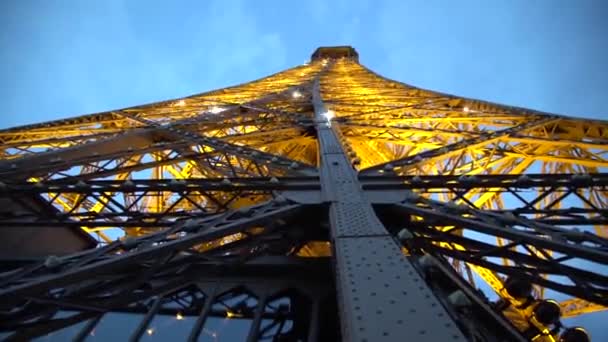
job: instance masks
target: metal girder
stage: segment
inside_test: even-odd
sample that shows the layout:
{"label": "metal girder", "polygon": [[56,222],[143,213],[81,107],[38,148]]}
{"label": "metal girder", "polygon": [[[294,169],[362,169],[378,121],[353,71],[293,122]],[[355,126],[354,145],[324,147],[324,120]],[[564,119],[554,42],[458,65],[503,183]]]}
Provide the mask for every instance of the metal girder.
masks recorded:
{"label": "metal girder", "polygon": [[[8,215],[0,219],[0,225],[5,226],[13,225],[39,227],[65,226],[110,227],[166,227],[175,219],[184,219],[203,214],[208,215],[231,208],[235,198],[250,196],[262,198],[272,198],[280,191],[288,191],[291,195],[300,192],[307,194],[307,203],[321,202],[321,197],[309,195],[319,192],[321,186],[318,177],[247,177],[243,178],[222,178],[154,179],[77,181],[73,179],[45,181],[0,183],[0,196],[17,202],[20,196],[42,196],[59,210],[47,217],[35,216],[35,209],[28,215]],[[521,215],[528,219],[549,224],[565,226],[574,224],[586,226],[608,224],[607,210],[590,203],[586,204],[585,199],[577,195],[577,191],[593,189],[601,191],[608,186],[608,178],[605,174],[585,175],[557,174],[553,175],[533,174],[522,177],[515,175],[445,176],[426,176],[420,177],[386,175],[381,177],[373,176],[360,176],[360,182],[371,203],[385,203],[391,197],[395,203],[405,198],[406,190],[413,190],[422,195],[433,197],[440,194],[449,194],[454,200],[478,209],[476,205],[463,196],[472,191],[486,194],[511,195],[509,208],[490,209],[491,212]],[[548,206],[539,209],[536,204],[543,198],[547,198],[551,194],[569,196],[579,201],[578,205],[567,208]],[[141,212],[142,200],[159,195],[173,198],[172,204],[153,212]],[[80,204],[87,203],[104,203],[94,216]],[[532,188],[538,195],[524,197]],[[133,198],[124,204],[121,198],[128,195]]]}
{"label": "metal girder", "polygon": [[[18,315],[41,314],[36,305],[47,304],[51,316],[59,310],[72,310],[72,317],[88,319],[102,318],[111,312],[134,313],[181,319],[185,317],[197,317],[198,324],[193,327],[190,337],[195,339],[202,332],[200,328],[204,321],[213,318],[244,320],[252,319],[256,310],[260,310],[265,323],[251,328],[252,334],[260,335],[268,325],[267,321],[288,320],[298,327],[289,334],[293,337],[313,339],[320,334],[318,320],[322,318],[320,312],[312,309],[318,306],[331,291],[330,261],[320,259],[306,262],[286,257],[263,257],[242,264],[232,265],[220,262],[204,261],[190,264],[187,269],[178,276],[156,277],[147,290],[139,293],[134,292],[129,295],[103,299],[95,298],[95,293],[90,291],[73,291],[62,298],[48,300],[32,297],[30,302],[19,311]],[[29,324],[25,327],[14,320],[3,320],[0,324],[0,328],[19,330],[7,340],[24,340],[52,332],[61,324],[71,323],[70,319],[62,318],[46,319],[42,317],[32,316],[40,319],[30,319]],[[291,305],[283,308],[266,308],[262,301],[244,307],[230,304],[230,299],[240,295],[258,299],[265,297],[269,303],[274,300],[288,298],[292,299]],[[140,328],[155,327],[143,316]],[[153,301],[153,306],[150,300],[156,296],[164,297],[161,301]],[[141,334],[143,329],[135,328],[133,334]],[[212,306],[213,303],[224,303],[223,307]],[[11,318],[15,318],[18,314],[13,314]]]}
{"label": "metal girder", "polygon": [[267,167],[275,167],[284,170],[288,170],[297,174],[301,173],[305,175],[314,175],[316,172],[316,167],[309,165],[301,165],[297,162],[281,156],[268,153],[245,146],[232,144],[232,143],[215,138],[203,136],[187,128],[192,124],[196,124],[198,120],[192,119],[187,119],[166,125],[162,125],[153,121],[141,118],[136,119],[149,127],[160,128],[175,139],[184,139],[200,145],[210,147],[214,150],[233,155],[245,159],[250,159]]}
{"label": "metal girder", "polygon": [[608,306],[588,302],[584,300],[577,298],[572,298],[560,302],[560,307],[562,311],[562,317],[567,318],[574,317],[579,315],[584,314],[608,310]]}
{"label": "metal girder", "polygon": [[[316,168],[281,156],[277,156],[254,149],[237,145],[214,138],[201,137],[193,133],[187,132],[181,132],[172,128],[168,128],[179,140],[167,143],[154,142],[167,134],[162,130],[154,128],[123,135],[118,139],[96,142],[51,152],[41,155],[33,155],[13,160],[3,161],[0,165],[0,173],[5,179],[18,177],[23,178],[40,176],[58,170],[64,170],[77,165],[85,165],[97,162],[105,162],[115,160],[119,158],[128,158],[147,153],[168,150],[177,150],[195,144],[211,147],[209,151],[198,153],[191,150],[186,150],[175,157],[164,162],[150,162],[147,166],[142,164],[128,168],[118,169],[112,173],[142,170],[156,165],[171,164],[191,159],[200,159],[207,155],[214,156],[220,153],[231,155],[251,161],[264,168],[274,168],[296,174],[301,173],[310,175],[315,173]],[[100,167],[100,172],[91,173],[88,177],[99,177],[108,171]],[[29,167],[27,173],[19,172],[26,165],[37,165],[33,167]],[[117,162],[118,167],[122,166]]]}
{"label": "metal girder", "polygon": [[473,189],[477,188],[481,189],[494,188],[530,189],[540,187],[549,187],[556,188],[560,187],[569,188],[567,187],[580,188],[597,187],[603,189],[608,187],[608,173],[592,174],[537,174],[531,173],[523,175],[515,174],[477,175],[473,176],[461,175],[419,176],[397,176],[388,172],[382,176],[370,176],[362,175],[358,177],[363,184],[365,189],[382,189],[386,190],[397,189],[406,189],[422,191],[430,191],[433,189],[451,188],[456,189]]}
{"label": "metal girder", "polygon": [[[514,216],[479,211],[466,207],[453,206],[427,200],[417,199],[395,205],[394,210],[401,211],[406,214],[422,217],[424,221],[403,223],[419,234],[424,249],[494,270],[500,273],[525,277],[545,287],[552,288],[601,305],[608,305],[608,277],[579,266],[563,263],[573,259],[584,260],[602,265],[608,265],[608,240],[591,235],[560,228]],[[453,234],[459,230],[468,230],[504,238],[511,242],[504,246],[497,246],[484,242],[481,238],[464,234],[459,235]],[[538,276],[542,273],[568,277],[573,284],[551,281]],[[514,262],[514,266],[502,266],[485,259],[488,257],[502,257]],[[424,228],[424,226],[442,225],[454,227],[444,231]],[[533,248],[541,251],[541,258],[524,252]],[[465,248],[459,249],[448,248],[451,243]],[[555,258],[551,257],[555,252],[562,256]],[[446,245],[435,244],[440,241],[448,242]]]}
{"label": "metal girder", "polygon": [[387,164],[391,164],[395,167],[412,167],[418,163],[439,157],[444,157],[466,148],[472,148],[492,142],[515,133],[531,129],[535,127],[549,124],[557,120],[555,117],[541,117],[529,121],[519,125],[494,132],[485,132],[480,134],[476,137],[462,140],[446,146],[417,154],[414,156],[378,165],[362,170],[360,174],[369,174],[384,169]]}
{"label": "metal girder", "polygon": [[[114,190],[127,191],[178,191],[188,188],[199,190],[233,191],[250,190],[301,191],[320,190],[319,176],[288,177],[234,177],[212,178],[163,179],[96,180],[92,180],[80,182],[73,179],[25,182],[27,181],[3,181],[0,185],[0,195],[25,193],[29,194],[55,192],[81,193],[102,192]],[[608,187],[608,173],[590,174],[528,174],[524,176],[516,174],[464,176],[452,175],[422,176],[395,176],[388,173],[381,176],[358,176],[364,190],[414,190],[420,193],[438,191],[446,189],[461,190],[499,188],[506,190],[518,191],[524,189],[546,188],[552,190],[563,188],[581,189],[592,188],[604,189]]]}
{"label": "metal girder", "polygon": [[[171,229],[162,231],[132,240],[117,241],[101,249],[87,251],[78,255],[62,258],[52,258],[52,262],[47,261],[31,269],[22,270],[16,280],[14,273],[3,277],[1,282],[0,297],[5,305],[10,305],[11,301],[25,295],[35,295],[53,288],[65,285],[80,279],[85,279],[92,274],[112,273],[125,268],[132,267],[134,263],[149,260],[160,260],[179,252],[191,250],[195,246],[219,239],[242,232],[247,229],[268,221],[292,214],[301,209],[299,205],[287,204],[276,201],[272,201],[266,204],[250,208],[245,211],[229,212],[199,219],[194,218],[183,222],[176,223]],[[83,258],[87,259],[86,264],[76,262]],[[123,249],[124,253],[114,254],[117,249]]]}
{"label": "metal girder", "polygon": [[370,203],[363,194],[355,172],[342,147],[320,94],[320,79],[316,79],[313,90],[313,101],[321,162],[320,174],[324,201],[329,203],[331,235],[334,248],[336,280],[342,336],[346,341],[394,341],[413,338],[418,341],[457,340],[463,337],[448,315],[396,244],[394,240],[375,215]]}

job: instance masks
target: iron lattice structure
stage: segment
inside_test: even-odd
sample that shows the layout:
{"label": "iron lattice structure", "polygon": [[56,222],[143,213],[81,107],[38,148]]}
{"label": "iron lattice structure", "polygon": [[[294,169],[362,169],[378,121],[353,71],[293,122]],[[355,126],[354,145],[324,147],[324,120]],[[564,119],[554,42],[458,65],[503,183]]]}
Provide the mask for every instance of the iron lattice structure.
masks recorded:
{"label": "iron lattice structure", "polygon": [[[0,337],[23,341],[38,337],[86,340],[110,336],[135,339],[216,339],[223,334],[239,334],[248,341],[333,341],[467,341],[581,340],[582,330],[567,327],[567,318],[604,310],[608,304],[608,122],[578,119],[441,94],[386,79],[359,64],[357,52],[349,47],[318,48],[310,62],[253,82],[184,98],[0,131],[0,223],[5,250],[0,277]],[[81,245],[69,253],[55,250],[58,243],[77,238]],[[220,333],[221,324],[232,324],[231,331]]]}

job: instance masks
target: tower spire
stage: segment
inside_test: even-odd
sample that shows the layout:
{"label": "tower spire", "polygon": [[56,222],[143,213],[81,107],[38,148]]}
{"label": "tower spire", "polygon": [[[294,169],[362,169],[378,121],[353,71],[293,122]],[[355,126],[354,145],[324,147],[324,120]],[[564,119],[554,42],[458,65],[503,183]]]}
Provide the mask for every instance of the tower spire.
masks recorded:
{"label": "tower spire", "polygon": [[334,46],[332,47],[320,47],[316,49],[313,53],[311,57],[312,62],[318,61],[322,61],[324,59],[332,59],[345,58],[353,61],[358,63],[359,56],[357,52],[353,47],[349,46]]}

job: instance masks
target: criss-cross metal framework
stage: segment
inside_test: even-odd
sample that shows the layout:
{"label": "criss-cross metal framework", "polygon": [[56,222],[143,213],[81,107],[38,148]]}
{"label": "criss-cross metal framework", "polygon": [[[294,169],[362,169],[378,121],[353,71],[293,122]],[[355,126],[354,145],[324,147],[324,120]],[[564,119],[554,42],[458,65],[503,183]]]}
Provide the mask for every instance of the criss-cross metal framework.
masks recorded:
{"label": "criss-cross metal framework", "polygon": [[582,330],[568,327],[566,319],[607,309],[608,296],[608,122],[577,119],[457,97],[412,87],[377,75],[358,63],[358,54],[350,47],[318,48],[309,63],[246,84],[174,100],[3,130],[0,134],[0,237],[27,231],[20,243],[35,235],[37,230],[87,233],[96,247],[69,254],[20,259],[18,255],[0,260],[0,337],[19,341],[44,336],[90,340],[120,319],[122,336],[135,340],[171,336],[193,341],[218,338],[217,322],[234,321],[244,340],[293,341],[403,341],[526,341],[574,340]]}

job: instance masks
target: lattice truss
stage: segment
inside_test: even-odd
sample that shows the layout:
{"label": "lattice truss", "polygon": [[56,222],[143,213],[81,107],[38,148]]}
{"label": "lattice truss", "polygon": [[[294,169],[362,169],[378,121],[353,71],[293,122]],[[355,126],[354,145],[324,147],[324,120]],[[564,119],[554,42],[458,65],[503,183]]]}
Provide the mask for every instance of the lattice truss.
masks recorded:
{"label": "lattice truss", "polygon": [[[316,60],[257,81],[189,97],[0,131],[0,199],[19,203],[24,210],[0,213],[2,227],[66,227],[82,230],[95,239],[99,247],[69,256],[54,257],[0,274],[1,320],[9,331],[26,326],[35,330],[20,330],[27,337],[78,323],[85,327],[84,335],[93,332],[107,310],[149,313],[136,333],[141,337],[154,332],[152,321],[162,313],[178,317],[204,308],[210,317],[248,316],[257,327],[249,333],[249,338],[265,339],[271,330],[275,336],[303,336],[312,325],[295,316],[294,307],[318,307],[318,294],[300,304],[304,292],[258,291],[239,281],[210,290],[216,297],[206,305],[195,300],[209,295],[211,280],[174,281],[170,275],[181,275],[190,263],[205,270],[227,264],[240,268],[265,256],[290,256],[302,261],[328,258],[333,252],[326,221],[319,178],[320,160],[313,105],[313,83],[318,80],[328,123],[338,132],[343,149],[358,173],[360,182],[386,229],[399,240],[406,255],[430,255],[443,261],[472,288],[480,288],[492,300],[512,303],[503,314],[520,330],[525,330],[531,311],[504,288],[507,277],[517,276],[534,284],[532,298],[557,298],[564,318],[601,311],[608,303],[608,122],[571,118],[441,94],[382,78],[350,58]],[[198,309],[166,305],[166,300],[187,288]],[[240,300],[241,313],[230,304],[220,305],[222,296],[245,294],[256,299],[256,306]],[[200,335],[205,318],[192,323]],[[74,312],[68,318],[54,313]],[[36,328],[35,322],[45,322],[43,328]]]}

